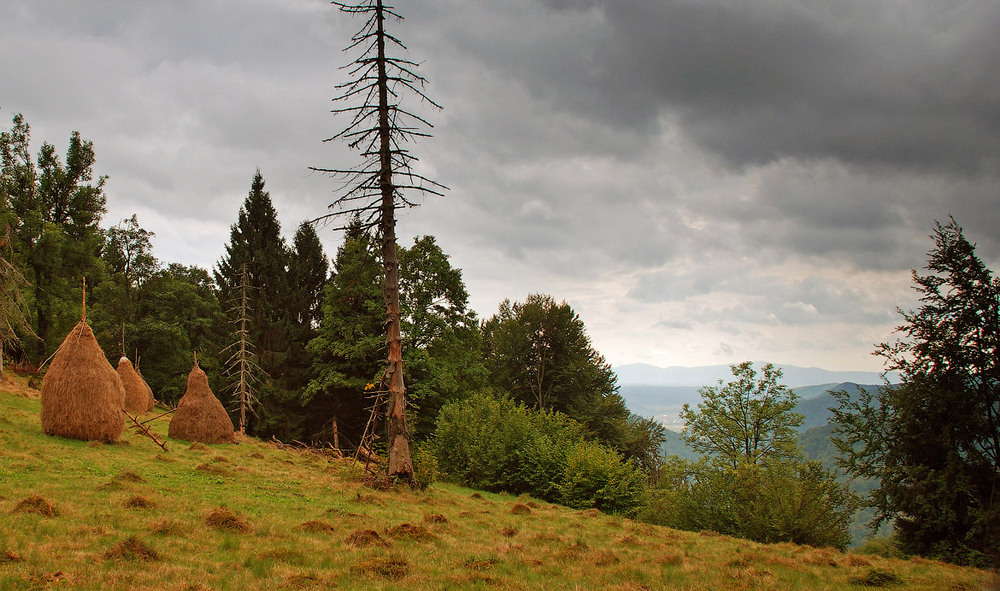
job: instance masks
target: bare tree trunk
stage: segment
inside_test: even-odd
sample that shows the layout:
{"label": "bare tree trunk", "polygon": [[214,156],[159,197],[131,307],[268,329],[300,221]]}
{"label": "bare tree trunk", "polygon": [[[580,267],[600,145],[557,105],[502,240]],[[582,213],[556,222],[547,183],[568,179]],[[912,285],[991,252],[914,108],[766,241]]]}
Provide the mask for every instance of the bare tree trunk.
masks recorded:
{"label": "bare tree trunk", "polygon": [[388,477],[412,481],[413,468],[409,446],[409,434],[405,414],[405,390],[403,371],[398,275],[399,265],[397,253],[395,229],[395,193],[392,176],[392,142],[389,116],[388,89],[389,84],[386,63],[383,2],[378,0],[376,17],[377,25],[377,52],[379,106],[380,174],[381,205],[380,228],[382,243],[381,247],[385,278],[384,291],[387,319],[387,340],[388,348],[386,374],[389,393],[388,426]]}

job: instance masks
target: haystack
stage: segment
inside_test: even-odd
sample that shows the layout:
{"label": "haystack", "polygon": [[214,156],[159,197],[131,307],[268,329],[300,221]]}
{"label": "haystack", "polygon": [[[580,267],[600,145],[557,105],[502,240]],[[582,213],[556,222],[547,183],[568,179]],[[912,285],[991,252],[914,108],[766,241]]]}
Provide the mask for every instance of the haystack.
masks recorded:
{"label": "haystack", "polygon": [[124,429],[124,413],[125,391],[118,374],[108,361],[96,340],[90,326],[82,319],[66,337],[55,354],[42,382],[41,391],[41,422],[43,431],[47,434],[89,441],[94,440],[109,442],[117,441]]}
{"label": "haystack", "polygon": [[196,364],[189,374],[185,393],[179,402],[169,424],[168,433],[170,438],[203,443],[235,443],[234,426],[227,412],[209,387],[207,375]]}
{"label": "haystack", "polygon": [[124,386],[126,395],[124,409],[131,413],[147,412],[153,409],[154,400],[151,388],[135,370],[131,362],[127,357],[123,356],[119,361],[117,368],[117,372]]}

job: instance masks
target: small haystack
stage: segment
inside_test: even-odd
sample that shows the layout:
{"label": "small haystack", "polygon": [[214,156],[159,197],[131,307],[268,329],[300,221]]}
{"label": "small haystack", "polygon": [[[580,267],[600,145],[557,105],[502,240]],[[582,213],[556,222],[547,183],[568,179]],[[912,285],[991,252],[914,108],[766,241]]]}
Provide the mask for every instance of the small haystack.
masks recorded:
{"label": "small haystack", "polygon": [[234,426],[227,412],[209,387],[207,375],[196,363],[188,377],[186,390],[177,407],[169,424],[168,433],[170,438],[211,444],[235,442]]}
{"label": "small haystack", "polygon": [[107,360],[90,327],[82,319],[66,337],[55,354],[42,382],[41,389],[41,422],[43,431],[47,434],[89,441],[113,442],[118,440],[124,428],[124,414],[125,390],[117,373]]}
{"label": "small haystack", "polygon": [[124,386],[126,395],[124,409],[131,413],[147,412],[152,410],[154,405],[154,398],[150,387],[135,370],[130,360],[123,355],[118,362],[117,371]]}

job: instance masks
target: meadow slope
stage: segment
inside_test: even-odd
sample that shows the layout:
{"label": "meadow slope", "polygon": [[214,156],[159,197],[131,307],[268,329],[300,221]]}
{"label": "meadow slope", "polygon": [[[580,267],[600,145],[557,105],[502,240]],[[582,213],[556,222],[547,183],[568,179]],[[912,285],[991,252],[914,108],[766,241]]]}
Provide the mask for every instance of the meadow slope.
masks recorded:
{"label": "meadow slope", "polygon": [[[897,560],[787,544],[764,545],[707,533],[681,532],[595,512],[574,510],[525,497],[487,494],[448,484],[436,484],[423,491],[374,489],[366,485],[363,471],[352,462],[321,453],[245,438],[236,445],[210,446],[167,440],[168,453],[131,428],[116,445],[93,444],[43,435],[40,427],[38,394],[17,377],[0,387],[0,589],[176,590],[311,589],[768,589],[834,590],[890,585],[892,589],[982,590],[996,583],[995,574],[921,559]],[[154,432],[165,438],[167,418],[152,422]]]}

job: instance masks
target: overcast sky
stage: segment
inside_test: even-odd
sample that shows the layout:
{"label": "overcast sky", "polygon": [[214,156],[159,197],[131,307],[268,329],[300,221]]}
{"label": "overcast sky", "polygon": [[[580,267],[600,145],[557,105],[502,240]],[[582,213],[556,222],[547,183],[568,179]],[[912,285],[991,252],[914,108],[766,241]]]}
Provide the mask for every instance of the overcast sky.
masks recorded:
{"label": "overcast sky", "polygon": [[[473,306],[483,318],[494,314],[500,301],[544,292],[571,304],[585,322],[595,346],[613,365],[641,362],[662,366],[731,363],[750,359],[836,370],[880,370],[872,345],[892,338],[897,306],[915,307],[909,269],[924,266],[934,222],[954,215],[991,269],[1000,266],[1000,2],[985,1],[754,0],[397,0],[404,21],[388,23],[429,81],[426,91],[444,110],[403,103],[434,122],[433,137],[411,147],[422,171],[451,189],[404,213],[397,224],[401,243],[432,233],[464,275]],[[46,140],[64,154],[72,130],[95,143],[98,174],[108,175],[106,227],[136,212],[141,225],[154,232],[158,259],[212,268],[221,255],[256,168],[260,168],[289,238],[301,221],[324,215],[338,185],[308,167],[349,167],[359,160],[341,145],[322,142],[348,123],[330,113],[349,37],[362,24],[320,0],[0,1],[0,128],[21,112],[32,127],[33,152]],[[331,256],[342,238],[328,228],[319,231]]]}

